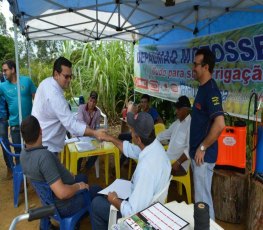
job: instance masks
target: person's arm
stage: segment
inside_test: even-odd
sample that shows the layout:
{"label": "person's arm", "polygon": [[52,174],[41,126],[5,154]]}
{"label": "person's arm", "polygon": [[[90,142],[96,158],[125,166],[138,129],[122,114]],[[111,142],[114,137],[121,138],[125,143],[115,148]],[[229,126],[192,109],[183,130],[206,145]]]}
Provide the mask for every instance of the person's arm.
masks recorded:
{"label": "person's arm", "polygon": [[68,199],[75,195],[78,191],[84,189],[88,189],[89,187],[89,185],[84,183],[85,182],[81,182],[70,185],[64,184],[61,179],[58,179],[58,180],[51,184],[50,187],[52,191],[53,191],[57,198],[62,199],[60,200]]}
{"label": "person's arm", "polygon": [[175,121],[169,128],[159,133],[156,138],[160,141],[166,140],[170,140],[171,138],[174,127]]}
{"label": "person's arm", "polygon": [[[202,145],[207,149],[210,146],[217,140],[223,130],[225,126],[224,116],[222,115],[218,115],[220,116],[215,117],[212,125],[210,130],[208,134],[201,144]],[[204,161],[205,151],[201,151],[200,147],[198,147],[198,148],[195,155],[195,161],[197,165],[199,165],[203,164]]]}
{"label": "person's arm", "polygon": [[184,153],[172,164],[172,168],[174,171],[178,171],[179,169],[181,164],[187,160],[188,160],[188,158]]}

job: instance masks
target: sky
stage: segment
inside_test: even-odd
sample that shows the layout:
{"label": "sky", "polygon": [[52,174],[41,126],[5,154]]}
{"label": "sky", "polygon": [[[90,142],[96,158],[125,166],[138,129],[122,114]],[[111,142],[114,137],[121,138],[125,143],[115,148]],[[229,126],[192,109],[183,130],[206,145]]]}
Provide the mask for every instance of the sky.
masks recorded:
{"label": "sky", "polygon": [[9,10],[9,4],[7,0],[2,0],[4,1],[0,2],[1,7],[1,11],[5,17],[6,18],[7,28],[8,30],[11,27],[13,27],[13,24],[11,20],[12,19],[12,15],[10,11]]}

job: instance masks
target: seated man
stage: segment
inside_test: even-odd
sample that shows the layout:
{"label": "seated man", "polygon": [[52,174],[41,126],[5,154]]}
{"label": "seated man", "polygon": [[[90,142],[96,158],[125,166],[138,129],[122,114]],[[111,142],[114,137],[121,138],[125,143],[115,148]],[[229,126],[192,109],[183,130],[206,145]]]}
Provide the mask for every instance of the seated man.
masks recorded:
{"label": "seated man", "polygon": [[[42,132],[38,120],[33,116],[28,116],[21,124],[21,133],[27,147],[21,152],[21,156],[20,159],[23,172],[31,181],[45,182],[49,184],[51,189],[55,195],[55,205],[62,217],[70,216],[78,211],[86,205],[83,193],[75,194],[80,190],[86,189],[86,191],[93,199],[93,194],[97,193],[95,186],[89,191],[89,186],[87,183],[87,177],[83,175],[79,175],[74,178],[71,174],[60,162],[57,156],[42,146]],[[43,222],[40,220],[40,229],[43,229]]]}
{"label": "seated man", "polygon": [[[78,109],[77,120],[84,122],[89,128],[95,130],[100,128],[100,117],[101,115],[100,110],[96,108],[98,96],[97,92],[93,91],[90,94],[88,101],[86,104],[83,104],[79,105]],[[91,156],[93,157],[89,157],[87,162],[86,163],[86,169],[88,169],[89,170],[94,164],[97,159],[97,156]],[[82,158],[80,158],[78,162],[78,169],[80,169]]]}
{"label": "seated man", "polygon": [[132,144],[127,141],[123,142],[116,138],[105,133],[102,139],[113,142],[127,157],[138,159],[138,163],[132,178],[132,191],[128,200],[121,200],[115,192],[110,192],[107,198],[103,196],[96,196],[92,202],[92,221],[94,229],[105,230],[108,228],[108,224],[110,205],[113,204],[120,212],[119,217],[123,216],[124,217],[134,214],[151,205],[153,197],[163,189],[167,183],[169,179],[171,171],[171,164],[163,147],[159,141],[155,139],[154,128],[154,123],[152,117],[147,113],[141,112],[134,119],[134,113],[128,112],[127,119],[128,124],[131,128],[132,137],[134,144]]}
{"label": "seated man", "polygon": [[140,106],[139,104],[141,111],[149,113],[152,117],[154,121],[154,124],[161,123],[163,123],[163,121],[156,109],[154,107],[150,107],[150,96],[146,94],[143,94],[140,101]]}
{"label": "seated man", "polygon": [[175,104],[177,120],[166,130],[160,133],[157,137],[158,141],[170,140],[169,145],[167,150],[167,154],[170,160],[176,160],[172,167],[172,175],[177,176],[185,175],[188,170],[190,162],[189,155],[189,139],[190,129],[191,115],[190,117],[191,104],[187,96],[181,96]]}

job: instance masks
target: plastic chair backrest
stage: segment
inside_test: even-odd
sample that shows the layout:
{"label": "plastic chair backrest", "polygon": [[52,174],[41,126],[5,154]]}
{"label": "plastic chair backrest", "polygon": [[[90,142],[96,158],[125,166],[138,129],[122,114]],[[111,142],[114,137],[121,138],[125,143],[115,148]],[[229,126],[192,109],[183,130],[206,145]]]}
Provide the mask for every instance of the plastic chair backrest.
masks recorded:
{"label": "plastic chair backrest", "polygon": [[97,106],[96,106],[99,111],[100,111],[101,115],[103,118],[103,125],[101,125],[101,128],[108,128],[108,122],[106,114],[103,113],[101,109]]}
{"label": "plastic chair backrest", "polygon": [[167,197],[170,184],[171,179],[172,181],[172,176],[171,176],[168,181],[164,188],[158,193],[154,196],[152,200],[152,204],[158,202],[162,203],[162,204],[166,203],[166,201]]}
{"label": "plastic chair backrest", "polygon": [[158,123],[154,125],[155,133],[156,136],[161,132],[165,130],[165,125],[162,123]]}
{"label": "plastic chair backrest", "polygon": [[[18,153],[12,153],[10,149],[10,146],[15,147],[20,147],[21,149],[21,144],[16,144],[10,143],[8,139],[5,139],[5,142],[3,138],[0,138],[0,143],[1,145],[8,154],[13,157],[18,158],[20,157],[20,154]],[[8,146],[5,145],[8,144]]]}
{"label": "plastic chair backrest", "polygon": [[[40,199],[43,206],[48,205],[54,204],[54,198],[53,193],[49,185],[45,182],[41,182],[33,181],[31,179],[31,183]],[[61,220],[61,218],[57,210],[57,208],[54,217],[53,215],[54,219],[55,219],[59,221]]]}

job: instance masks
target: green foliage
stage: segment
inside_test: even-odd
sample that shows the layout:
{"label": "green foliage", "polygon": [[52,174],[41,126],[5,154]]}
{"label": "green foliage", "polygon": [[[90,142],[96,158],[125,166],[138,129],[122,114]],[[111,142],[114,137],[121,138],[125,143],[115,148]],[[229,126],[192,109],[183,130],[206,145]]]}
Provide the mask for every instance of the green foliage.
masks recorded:
{"label": "green foliage", "polygon": [[6,21],[4,16],[0,11],[0,34],[4,34],[7,35]]}
{"label": "green foliage", "polygon": [[96,90],[99,95],[99,105],[110,119],[116,119],[122,108],[125,101],[133,91],[133,84],[132,80],[133,70],[133,45],[129,43],[114,41],[109,42],[93,43],[87,43],[83,49],[82,56],[80,60],[74,65],[74,73],[76,77],[72,84],[71,91],[73,95],[83,95],[86,99],[91,90]]}
{"label": "green foliage", "polygon": [[0,59],[1,65],[5,60],[12,59],[14,60],[15,56],[15,52],[14,43],[13,39],[11,37],[7,36],[0,35]]}

